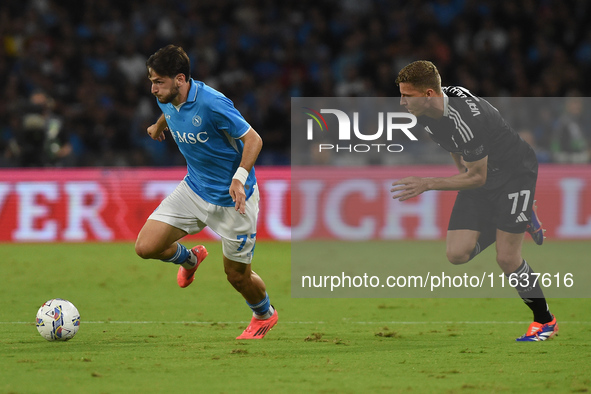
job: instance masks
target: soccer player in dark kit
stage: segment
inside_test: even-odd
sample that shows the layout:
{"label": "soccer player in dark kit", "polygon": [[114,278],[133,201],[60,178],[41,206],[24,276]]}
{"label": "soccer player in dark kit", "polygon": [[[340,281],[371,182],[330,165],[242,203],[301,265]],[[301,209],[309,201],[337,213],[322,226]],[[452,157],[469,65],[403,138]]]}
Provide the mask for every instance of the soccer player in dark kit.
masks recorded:
{"label": "soccer player in dark kit", "polygon": [[401,95],[401,105],[414,115],[433,140],[450,153],[459,171],[457,175],[436,178],[407,177],[392,183],[393,198],[403,201],[429,190],[459,190],[450,219],[446,241],[446,252],[448,260],[454,264],[464,264],[496,241],[497,262],[507,277],[518,278],[516,290],[527,306],[532,310],[534,322],[530,324],[528,331],[516,341],[542,341],[553,337],[558,331],[557,319],[550,312],[542,290],[530,266],[520,254],[525,231],[530,233],[536,244],[541,245],[544,239],[542,226],[536,212],[534,197],[537,178],[538,165],[534,151],[504,120],[498,110],[484,99],[473,95],[467,89],[460,87],[441,87],[441,77],[435,65],[428,61],[416,61],[403,68],[396,79]]}

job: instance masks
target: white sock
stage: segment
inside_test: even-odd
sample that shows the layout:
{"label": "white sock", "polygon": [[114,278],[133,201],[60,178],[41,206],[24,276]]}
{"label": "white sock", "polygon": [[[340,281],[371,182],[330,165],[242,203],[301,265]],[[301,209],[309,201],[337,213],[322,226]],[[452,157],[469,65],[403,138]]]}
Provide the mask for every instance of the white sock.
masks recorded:
{"label": "white sock", "polygon": [[189,251],[189,256],[187,260],[185,260],[185,262],[181,264],[185,269],[191,269],[195,267],[197,263],[197,257],[190,249]]}

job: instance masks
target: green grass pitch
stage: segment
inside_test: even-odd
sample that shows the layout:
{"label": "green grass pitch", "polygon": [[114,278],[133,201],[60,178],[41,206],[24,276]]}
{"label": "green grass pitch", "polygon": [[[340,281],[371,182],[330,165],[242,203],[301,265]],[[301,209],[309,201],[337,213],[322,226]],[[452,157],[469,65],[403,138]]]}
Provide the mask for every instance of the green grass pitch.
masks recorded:
{"label": "green grass pitch", "polygon": [[[591,390],[591,299],[550,299],[551,310],[558,316],[561,332],[555,339],[540,343],[515,343],[514,338],[524,333],[532,315],[520,299],[372,298],[331,299],[290,298],[290,243],[259,242],[253,268],[265,279],[271,299],[279,313],[279,324],[261,341],[235,341],[250,318],[250,311],[239,294],[226,282],[221,261],[221,245],[207,242],[210,253],[191,287],[182,290],[176,286],[176,267],[156,261],[144,261],[135,255],[132,243],[86,244],[1,245],[0,285],[0,393],[80,392],[85,393],[162,393],[187,392],[220,393],[300,392],[325,393],[377,393],[586,392]],[[47,342],[38,334],[34,324],[35,312],[44,301],[57,297],[71,300],[81,312],[81,330],[70,342]],[[589,261],[588,242],[549,242],[540,248],[528,242],[523,248],[535,270],[536,262],[556,255]],[[400,256],[433,253],[423,259],[440,259],[445,246],[440,242],[399,242]],[[494,255],[488,252],[477,258],[490,260],[489,270],[494,268]]]}

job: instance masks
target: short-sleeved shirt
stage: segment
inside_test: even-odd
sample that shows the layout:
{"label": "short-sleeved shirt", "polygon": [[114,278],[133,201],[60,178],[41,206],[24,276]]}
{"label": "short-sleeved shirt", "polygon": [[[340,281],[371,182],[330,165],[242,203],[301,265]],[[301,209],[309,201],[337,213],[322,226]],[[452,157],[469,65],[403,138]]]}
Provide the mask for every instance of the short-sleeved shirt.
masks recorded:
{"label": "short-sleeved shirt", "polygon": [[[221,206],[234,206],[229,190],[233,176],[240,164],[244,145],[240,139],[248,132],[250,126],[228,98],[202,82],[189,79],[190,86],[187,101],[176,107],[171,103],[165,104],[158,102],[159,106],[164,114],[168,127],[181,152],[186,159],[188,172],[185,179],[192,190],[207,202]],[[252,194],[256,180],[254,167],[250,172],[245,185],[245,191],[247,200]]]}
{"label": "short-sleeved shirt", "polygon": [[433,141],[449,152],[460,154],[465,162],[475,162],[488,156],[487,180],[483,189],[494,189],[504,184],[513,176],[526,172],[537,172],[537,160],[533,150],[505,121],[497,109],[486,100],[470,93],[467,89],[455,86],[442,88],[444,95],[444,112],[441,118],[436,119],[425,116],[418,117],[418,123],[424,126]]}

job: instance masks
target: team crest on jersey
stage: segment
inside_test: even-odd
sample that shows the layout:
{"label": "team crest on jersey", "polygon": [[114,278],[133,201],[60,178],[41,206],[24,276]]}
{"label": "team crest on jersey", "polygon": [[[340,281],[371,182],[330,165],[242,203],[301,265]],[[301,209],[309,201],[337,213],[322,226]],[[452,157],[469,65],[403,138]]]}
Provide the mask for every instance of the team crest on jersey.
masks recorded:
{"label": "team crest on jersey", "polygon": [[196,127],[198,127],[202,124],[202,120],[200,116],[199,115],[195,115],[192,120],[192,124]]}

